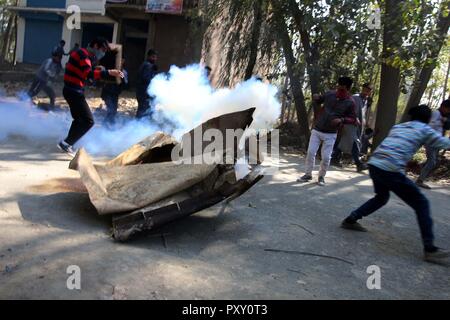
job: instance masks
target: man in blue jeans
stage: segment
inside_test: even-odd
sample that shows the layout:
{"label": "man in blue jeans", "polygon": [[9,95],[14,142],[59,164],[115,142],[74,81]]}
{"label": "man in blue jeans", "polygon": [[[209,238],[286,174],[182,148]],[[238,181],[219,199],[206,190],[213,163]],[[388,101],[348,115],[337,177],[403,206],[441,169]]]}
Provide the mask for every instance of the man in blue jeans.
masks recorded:
{"label": "man in blue jeans", "polygon": [[432,262],[442,262],[450,257],[450,252],[439,248],[434,245],[433,222],[431,217],[429,200],[421,192],[413,181],[406,177],[405,170],[407,163],[422,145],[426,144],[435,148],[450,149],[450,140],[440,135],[427,124],[431,121],[432,110],[425,104],[411,109],[410,114],[412,121],[394,126],[389,135],[376,150],[369,162],[369,170],[375,189],[375,197],[368,201],[359,208],[351,213],[342,223],[342,228],[363,232],[368,231],[361,225],[357,221],[370,215],[388,203],[391,191],[415,210],[417,217],[424,247],[424,260]]}

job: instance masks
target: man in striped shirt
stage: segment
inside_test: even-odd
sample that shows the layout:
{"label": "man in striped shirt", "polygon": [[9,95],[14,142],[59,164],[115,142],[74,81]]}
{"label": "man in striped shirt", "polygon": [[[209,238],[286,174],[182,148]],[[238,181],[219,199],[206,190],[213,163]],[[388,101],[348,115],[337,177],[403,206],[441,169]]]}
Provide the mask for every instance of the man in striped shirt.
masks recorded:
{"label": "man in striped shirt", "polygon": [[84,91],[87,81],[99,80],[108,76],[123,78],[123,73],[119,70],[106,70],[101,67],[95,67],[109,49],[109,44],[107,40],[99,37],[93,40],[86,49],[81,48],[70,53],[70,57],[65,70],[63,95],[69,105],[73,121],[67,137],[57,145],[60,150],[73,156],[74,154],[73,146],[91,129],[94,124],[94,118],[84,95]]}
{"label": "man in striped shirt", "polygon": [[428,125],[433,111],[427,106],[423,105],[411,109],[410,113],[412,121],[394,126],[389,135],[376,150],[369,162],[369,170],[375,189],[375,197],[350,214],[342,223],[342,228],[363,232],[368,231],[361,225],[357,221],[370,215],[388,203],[391,191],[415,210],[417,216],[424,247],[424,257],[426,261],[435,262],[442,262],[450,256],[450,252],[437,248],[434,244],[433,224],[431,216],[429,200],[421,192],[414,182],[407,177],[405,171],[408,162],[422,145],[428,145],[434,148],[450,149],[450,140],[440,135]]}

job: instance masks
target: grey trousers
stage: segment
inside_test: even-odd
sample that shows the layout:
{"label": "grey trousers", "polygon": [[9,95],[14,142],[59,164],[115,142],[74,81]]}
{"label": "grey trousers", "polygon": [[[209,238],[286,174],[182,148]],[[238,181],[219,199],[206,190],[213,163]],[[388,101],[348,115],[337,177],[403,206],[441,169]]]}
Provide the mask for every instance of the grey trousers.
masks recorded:
{"label": "grey trousers", "polygon": [[330,165],[331,157],[333,150],[333,148],[337,138],[337,134],[333,134],[320,132],[316,130],[312,130],[310,139],[309,146],[306,158],[306,168],[305,172],[307,175],[311,175],[315,165],[315,159],[319,148],[322,143],[322,159],[320,167],[319,176],[324,178]]}
{"label": "grey trousers", "polygon": [[436,167],[438,159],[439,151],[439,149],[433,148],[425,145],[427,160],[422,169],[419,178],[419,180],[423,181],[428,178],[428,177]]}
{"label": "grey trousers", "polygon": [[51,86],[48,85],[48,83],[36,77],[33,82],[28,92],[28,95],[32,98],[38,95],[41,90],[45,92],[49,98],[50,100],[50,105],[54,106],[55,102],[55,98],[56,96],[54,91]]}

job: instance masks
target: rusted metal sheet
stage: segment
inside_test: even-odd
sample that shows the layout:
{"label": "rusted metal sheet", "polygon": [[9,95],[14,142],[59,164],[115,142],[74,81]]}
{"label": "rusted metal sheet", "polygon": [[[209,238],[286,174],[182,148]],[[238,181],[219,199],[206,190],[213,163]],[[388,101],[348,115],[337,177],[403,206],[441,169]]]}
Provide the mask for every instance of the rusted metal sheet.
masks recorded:
{"label": "rusted metal sheet", "polygon": [[213,206],[225,200],[232,201],[246,192],[259,181],[263,178],[259,168],[250,173],[247,177],[239,181],[233,185],[224,185],[220,188],[215,190],[203,193],[195,197],[189,198],[185,200],[161,207],[139,210],[129,214],[121,215],[117,215],[113,217],[113,236],[116,241],[126,241],[139,233],[146,231],[150,231],[163,226],[167,224],[186,217]]}
{"label": "rusted metal sheet", "polygon": [[[252,167],[248,175],[237,181],[235,164],[182,164],[171,161],[172,150],[179,145],[175,139],[161,132],[158,132],[132,147],[114,159],[102,165],[95,164],[85,150],[81,149],[70,164],[70,168],[79,171],[83,183],[88,191],[90,199],[99,214],[113,214],[114,239],[124,241],[141,232],[154,229],[197,212],[226,200],[230,201],[238,197],[249,189],[262,178],[261,167]],[[185,135],[190,135],[193,141],[196,129],[204,132],[209,129],[219,130],[225,138],[227,129],[243,131],[251,125],[254,108],[225,115],[209,120]],[[194,147],[191,157],[199,156]],[[208,144],[203,143],[200,148],[201,153]],[[224,140],[223,150],[224,156],[227,147]]]}

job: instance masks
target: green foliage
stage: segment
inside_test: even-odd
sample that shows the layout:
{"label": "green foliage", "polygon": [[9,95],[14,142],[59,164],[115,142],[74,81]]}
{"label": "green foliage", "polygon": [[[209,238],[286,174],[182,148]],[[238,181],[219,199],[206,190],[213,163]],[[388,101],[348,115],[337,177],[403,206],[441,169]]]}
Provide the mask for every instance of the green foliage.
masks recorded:
{"label": "green foliage", "polygon": [[17,5],[17,0],[0,0],[0,62],[7,61],[11,62],[14,60],[15,38],[15,17],[14,13],[6,9],[8,5],[9,6],[13,6]]}

